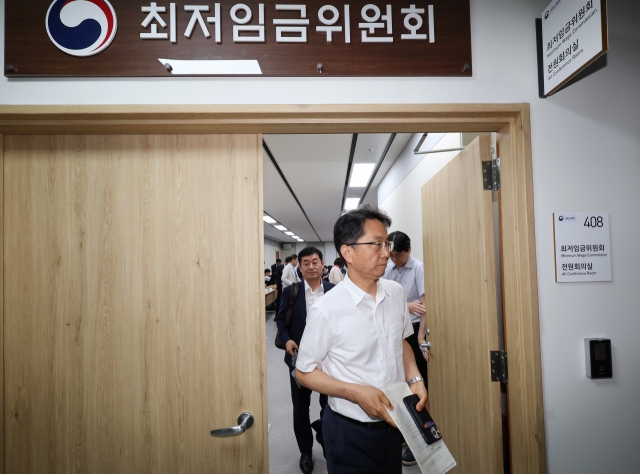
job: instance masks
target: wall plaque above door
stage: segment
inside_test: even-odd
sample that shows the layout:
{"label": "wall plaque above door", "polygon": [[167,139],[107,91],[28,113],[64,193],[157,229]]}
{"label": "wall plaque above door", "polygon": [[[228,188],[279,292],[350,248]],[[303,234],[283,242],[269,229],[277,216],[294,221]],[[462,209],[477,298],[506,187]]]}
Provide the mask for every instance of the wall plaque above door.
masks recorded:
{"label": "wall plaque above door", "polygon": [[79,76],[110,77],[192,75],[279,76],[472,76],[469,0],[441,0],[392,2],[305,0],[300,3],[257,2],[252,0],[211,2],[206,0],[30,0],[28,8],[22,0],[5,0],[5,75],[9,77],[34,76]]}

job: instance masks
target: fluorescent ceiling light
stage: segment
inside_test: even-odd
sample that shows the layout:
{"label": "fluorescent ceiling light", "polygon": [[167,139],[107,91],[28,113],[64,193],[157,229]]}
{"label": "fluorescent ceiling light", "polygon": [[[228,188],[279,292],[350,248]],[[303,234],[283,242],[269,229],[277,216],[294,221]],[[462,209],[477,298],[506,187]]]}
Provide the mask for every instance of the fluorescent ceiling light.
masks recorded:
{"label": "fluorescent ceiling light", "polygon": [[304,242],[304,240],[300,238],[296,239],[300,242]]}
{"label": "fluorescent ceiling light", "polygon": [[288,229],[282,225],[275,225],[274,227],[279,230],[283,232],[287,231]]}
{"label": "fluorescent ceiling light", "polygon": [[267,215],[263,215],[263,221],[269,224],[276,224],[277,222],[276,220],[271,217]]}
{"label": "fluorescent ceiling light", "polygon": [[287,231],[283,233],[285,233],[285,234],[290,236],[294,236],[294,233],[290,231]]}
{"label": "fluorescent ceiling light", "polygon": [[292,234],[292,238],[296,239],[300,239],[300,237],[294,234],[293,236]]}
{"label": "fluorescent ceiling light", "polygon": [[360,198],[348,198],[345,200],[345,204],[344,209],[348,211],[349,210],[357,209],[358,206],[360,201]]}
{"label": "fluorescent ceiling light", "polygon": [[354,165],[352,171],[350,180],[349,187],[364,187],[367,185],[375,167],[375,163],[359,163]]}

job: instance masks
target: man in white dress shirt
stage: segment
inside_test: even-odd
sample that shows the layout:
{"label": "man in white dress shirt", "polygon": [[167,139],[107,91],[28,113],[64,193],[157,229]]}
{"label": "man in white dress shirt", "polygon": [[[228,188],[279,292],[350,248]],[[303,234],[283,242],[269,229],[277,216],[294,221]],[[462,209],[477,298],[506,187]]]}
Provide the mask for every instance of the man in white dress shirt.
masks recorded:
{"label": "man in white dress shirt", "polygon": [[295,253],[289,257],[290,261],[285,267],[283,271],[282,278],[282,283],[283,289],[297,282],[301,281],[297,273],[298,257]]}
{"label": "man in white dress shirt", "polygon": [[310,389],[329,395],[329,403],[323,415],[323,432],[329,474],[342,474],[360,472],[387,474],[401,474],[402,438],[387,411],[394,408],[381,389],[402,381],[409,383],[412,392],[419,396],[418,411],[427,404],[427,392],[417,367],[413,351],[404,339],[414,332],[402,287],[396,282],[380,279],[384,274],[392,245],[388,240],[387,228],[392,224],[389,217],[377,210],[365,206],[340,216],[334,227],[334,244],[349,268],[349,273],[343,282],[317,302],[309,311],[296,365],[298,382]]}

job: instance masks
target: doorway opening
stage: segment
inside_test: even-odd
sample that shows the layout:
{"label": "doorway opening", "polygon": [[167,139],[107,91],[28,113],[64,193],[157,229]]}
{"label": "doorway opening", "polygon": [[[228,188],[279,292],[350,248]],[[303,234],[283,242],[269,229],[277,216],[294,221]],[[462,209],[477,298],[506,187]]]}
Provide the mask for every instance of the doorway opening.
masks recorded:
{"label": "doorway opening", "polygon": [[[323,254],[326,281],[333,264],[339,257],[333,243],[333,225],[342,213],[362,205],[368,205],[383,210],[394,221],[388,232],[403,231],[411,240],[411,256],[429,267],[435,249],[422,248],[425,241],[421,189],[467,147],[482,137],[487,156],[497,163],[497,133],[450,132],[443,133],[301,134],[264,134],[263,140],[264,265],[274,278],[266,282],[268,295],[282,291],[276,261],[280,255],[297,255],[304,247],[314,247]],[[292,398],[297,397],[298,389],[292,386],[291,367],[284,360],[284,352],[275,347],[274,342],[277,331],[275,317],[278,312],[278,302],[266,297],[267,372],[268,376],[270,472],[297,473],[300,454],[296,437],[302,437],[301,433],[294,433]],[[488,190],[493,220],[489,225],[493,236],[494,274],[495,280],[492,312],[493,350],[505,351],[502,298],[499,190]],[[498,414],[496,442],[491,445],[501,459],[500,472],[510,473],[508,410],[506,383],[500,383],[500,393],[493,393],[494,398],[486,402],[499,405],[479,416],[486,420]],[[316,473],[327,472],[320,445],[315,441],[313,450]],[[314,392],[311,396],[309,423],[320,419],[319,395]],[[451,383],[447,390],[455,386],[462,390],[479,389],[462,381]],[[488,350],[481,365],[471,370],[477,371],[490,364]],[[404,466],[404,473],[420,472],[418,466]],[[428,329],[434,316],[427,312],[425,325]],[[445,409],[432,397],[435,412]],[[465,356],[461,353],[456,364],[465,364]],[[316,428],[307,428],[311,436],[316,435]],[[428,290],[431,286],[427,281],[425,299],[429,300]],[[437,357],[429,365],[438,365],[441,360]],[[448,419],[442,429],[446,439]],[[459,292],[455,298],[465,298],[465,293]],[[476,314],[466,314],[466,318],[477,318]],[[433,390],[441,396],[448,392]],[[429,340],[429,334],[418,338]],[[457,348],[451,347],[447,357]],[[452,294],[461,291],[452,287]],[[491,437],[490,430],[486,430],[485,435]],[[439,314],[440,318],[454,315]],[[435,272],[424,272],[433,277]]]}

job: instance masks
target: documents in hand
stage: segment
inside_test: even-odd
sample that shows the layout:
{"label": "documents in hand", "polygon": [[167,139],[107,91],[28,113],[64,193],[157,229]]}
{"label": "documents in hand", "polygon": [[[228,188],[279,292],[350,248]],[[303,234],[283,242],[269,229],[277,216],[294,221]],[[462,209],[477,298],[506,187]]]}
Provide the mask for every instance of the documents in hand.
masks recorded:
{"label": "documents in hand", "polygon": [[407,384],[402,382],[388,387],[382,390],[392,403],[394,410],[388,410],[390,415],[402,433],[423,474],[444,474],[456,466],[456,463],[442,439],[440,439],[428,445],[426,441],[404,402],[405,397],[409,397],[413,394]]}

